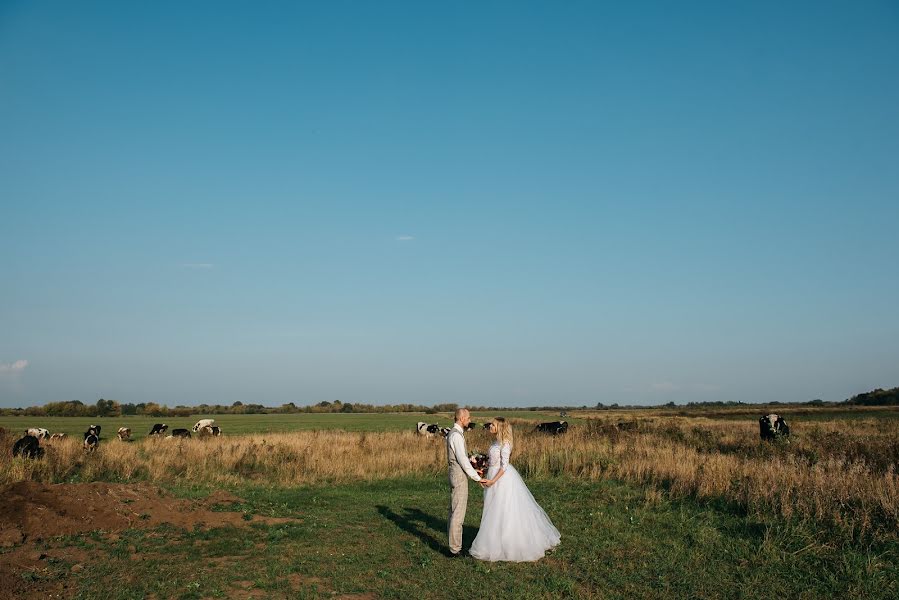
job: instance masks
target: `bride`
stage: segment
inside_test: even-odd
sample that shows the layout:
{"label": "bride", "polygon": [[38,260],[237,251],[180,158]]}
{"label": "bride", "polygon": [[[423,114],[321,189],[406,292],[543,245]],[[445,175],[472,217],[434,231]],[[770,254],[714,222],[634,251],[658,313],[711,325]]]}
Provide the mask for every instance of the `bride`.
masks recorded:
{"label": "bride", "polygon": [[517,471],[510,463],[513,440],[511,424],[501,417],[496,417],[488,426],[489,430],[497,439],[489,449],[489,466],[486,479],[483,483],[485,489],[483,511],[479,531],[470,550],[470,555],[477,559],[491,561],[534,561],[542,558],[547,550],[556,546],[560,541],[560,534],[541,507],[536,502]]}

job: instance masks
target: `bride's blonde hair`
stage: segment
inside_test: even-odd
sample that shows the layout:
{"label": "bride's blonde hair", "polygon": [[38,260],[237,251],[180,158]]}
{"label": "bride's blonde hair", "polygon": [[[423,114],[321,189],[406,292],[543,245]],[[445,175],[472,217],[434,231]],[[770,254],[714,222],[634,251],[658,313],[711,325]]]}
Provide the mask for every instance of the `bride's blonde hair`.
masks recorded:
{"label": "bride's blonde hair", "polygon": [[497,430],[497,438],[501,445],[507,443],[511,446],[513,446],[513,433],[511,424],[507,422],[505,418],[501,417],[494,417],[493,422]]}

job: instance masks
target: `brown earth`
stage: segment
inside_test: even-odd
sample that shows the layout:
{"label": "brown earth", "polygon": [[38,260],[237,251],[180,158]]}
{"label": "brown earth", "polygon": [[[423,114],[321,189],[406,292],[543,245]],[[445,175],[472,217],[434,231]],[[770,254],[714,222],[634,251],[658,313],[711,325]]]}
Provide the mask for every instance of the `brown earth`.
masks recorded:
{"label": "brown earth", "polygon": [[243,513],[212,511],[215,505],[241,502],[240,498],[223,491],[217,491],[200,501],[179,499],[150,484],[121,484],[99,483],[73,484],[46,484],[26,481],[8,485],[0,489],[0,598],[19,598],[36,594],[41,597],[62,598],[69,597],[77,591],[63,571],[78,573],[90,562],[103,560],[101,555],[92,555],[79,547],[56,547],[44,550],[42,543],[58,536],[98,532],[109,538],[117,538],[116,532],[128,529],[149,529],[165,523],[189,530],[198,527],[245,526],[252,522],[277,523],[289,522],[293,519],[254,516],[249,522]]}

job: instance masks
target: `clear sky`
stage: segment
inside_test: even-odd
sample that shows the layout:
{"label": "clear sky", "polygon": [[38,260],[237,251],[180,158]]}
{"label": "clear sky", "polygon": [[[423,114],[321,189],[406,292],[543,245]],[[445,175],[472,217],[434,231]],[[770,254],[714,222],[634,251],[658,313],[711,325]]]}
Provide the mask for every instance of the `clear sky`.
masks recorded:
{"label": "clear sky", "polygon": [[873,388],[899,386],[899,5],[894,2],[543,2],[0,2],[0,406],[24,406],[68,399],[167,403],[399,402],[510,405],[839,400]]}

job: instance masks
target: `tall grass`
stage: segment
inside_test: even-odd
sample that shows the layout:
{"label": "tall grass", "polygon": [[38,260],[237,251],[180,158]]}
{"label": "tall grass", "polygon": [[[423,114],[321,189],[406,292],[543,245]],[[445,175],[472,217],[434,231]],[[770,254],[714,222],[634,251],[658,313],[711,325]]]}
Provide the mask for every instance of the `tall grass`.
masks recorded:
{"label": "tall grass", "polygon": [[[637,420],[626,431],[611,420],[593,419],[558,437],[534,433],[532,423],[511,420],[518,425],[513,462],[526,478],[566,476],[584,479],[614,478],[646,485],[656,495],[727,501],[749,512],[825,522],[846,536],[865,539],[896,537],[899,520],[899,478],[895,469],[899,458],[899,423],[891,420],[839,420],[794,426],[790,443],[767,444],[758,440],[757,424],[751,421],[719,421],[703,418],[666,417]],[[113,481],[194,482],[207,485],[239,485],[249,482],[277,486],[374,480],[407,475],[443,476],[447,465],[443,439],[425,439],[411,432],[302,431],[298,432],[185,440],[146,439],[131,443],[105,439],[97,453],[86,454],[76,438],[48,444],[44,460],[13,459],[5,452],[0,459],[0,484],[29,479],[46,482]],[[469,451],[485,451],[491,441],[484,431],[474,431],[467,435]]]}

